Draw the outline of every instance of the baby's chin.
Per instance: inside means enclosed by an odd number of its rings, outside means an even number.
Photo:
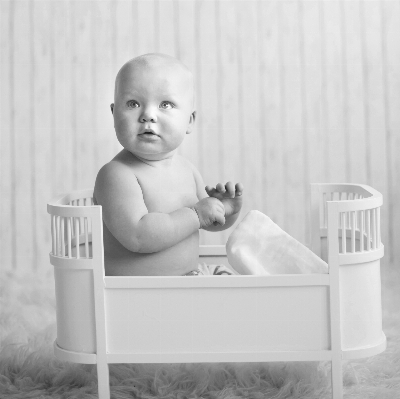
[[[150,153],[152,152],[147,153],[139,152],[135,150],[130,150],[126,148],[124,148],[128,151],[133,155],[140,160],[145,161],[160,161],[172,158],[175,154],[176,154],[177,150],[174,150],[170,152],[162,153]]]

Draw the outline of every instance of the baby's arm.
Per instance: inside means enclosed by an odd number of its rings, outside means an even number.
[[[200,220],[206,226],[216,221],[221,224],[225,223],[224,212],[224,207],[218,199],[214,198],[205,199],[195,204],[196,211],[187,207],[180,208],[170,213],[153,212],[149,213],[144,200],[141,188],[131,169],[125,165],[118,162],[110,162],[99,171],[96,181],[94,195],[98,204],[102,206],[103,220],[107,227],[113,235],[124,247],[133,252],[148,253],[160,251],[175,245],[202,227]]]
[[[203,229],[214,232],[224,230],[232,226],[236,221],[240,213],[243,201],[242,198],[243,184],[237,183],[234,187],[233,183],[229,182],[224,186],[221,183],[217,184],[216,188],[211,188],[208,186],[204,188],[204,182],[199,172],[193,166],[193,171],[197,187],[197,194],[199,199],[204,198],[214,198],[219,199],[224,206],[225,212],[225,217],[226,221],[225,224],[213,224]]]

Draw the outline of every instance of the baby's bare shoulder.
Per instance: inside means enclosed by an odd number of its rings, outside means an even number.
[[[124,162],[123,160],[114,158],[100,169],[97,176],[95,184],[94,193],[95,198],[101,202],[108,201],[112,197],[114,198],[119,195],[123,195],[125,196],[137,192],[141,194],[141,189],[138,183],[134,165]]]
[[[98,179],[103,180],[114,179],[118,178],[127,179],[131,179],[136,180],[136,172],[139,163],[137,159],[124,151],[122,151],[109,162],[102,167],[98,173]]]
[[[135,172],[133,168],[126,164],[117,160],[112,160],[106,164],[99,170],[96,181],[96,184],[110,183],[113,181],[128,180],[132,180],[130,179],[136,180]]]

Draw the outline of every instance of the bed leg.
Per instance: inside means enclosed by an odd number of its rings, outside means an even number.
[[[332,385],[331,383],[332,389],[332,398],[335,399],[342,399],[343,397],[343,382],[342,367],[342,363],[341,359],[336,359],[338,360],[332,360],[331,367]]]
[[[100,362],[101,363],[97,363],[98,386],[98,395],[99,399],[110,399],[109,373],[109,367],[108,363],[104,363]]]

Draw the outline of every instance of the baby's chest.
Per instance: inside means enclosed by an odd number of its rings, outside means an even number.
[[[141,186],[145,204],[150,212],[171,212],[182,207],[191,206],[198,201],[196,191],[196,186],[193,174],[183,173],[160,174],[154,173],[152,176],[139,182]]]

